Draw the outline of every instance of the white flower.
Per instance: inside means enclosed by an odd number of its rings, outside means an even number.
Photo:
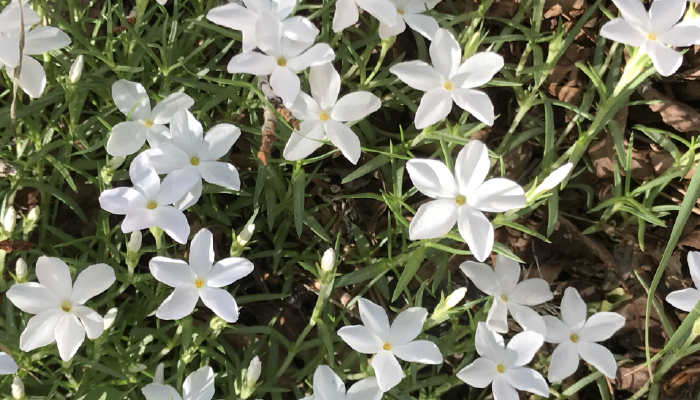
[[[420,206],[409,227],[410,240],[429,239],[436,238],[446,234],[457,224],[459,231],[477,260],[484,261],[489,255],[492,249],[494,240],[494,228],[482,212],[502,212],[523,207],[527,203],[522,187],[512,181],[503,178],[485,179],[490,169],[490,163],[486,146],[481,141],[471,141],[460,151],[455,164],[455,175],[451,173],[444,163],[436,160],[422,159],[415,159],[407,161],[406,168],[413,183],[420,192],[434,200]]]
[[[228,73],[246,73],[258,75],[270,75],[270,84],[276,95],[283,99],[285,106],[290,107],[296,99],[300,89],[300,80],[296,73],[312,66],[319,65],[333,61],[335,56],[333,51],[327,43],[318,43],[310,47],[310,44],[302,42],[294,42],[282,35],[282,24],[274,17],[268,13],[260,12],[256,21],[256,38],[258,47],[263,53],[253,52],[244,52],[233,57],[228,65]]]
[[[405,361],[426,364],[439,364],[443,362],[443,358],[438,347],[433,342],[426,340],[414,340],[422,331],[427,314],[427,309],[420,307],[413,307],[405,310],[398,315],[391,326],[384,309],[368,300],[361,298],[359,302],[359,308],[360,316],[364,325],[347,326],[338,330],[338,334],[352,349],[365,354],[376,354],[371,361],[381,390],[385,392],[397,385],[403,379],[403,371],[396,357]]]
[[[191,241],[189,264],[183,261],[161,257],[154,257],[149,264],[150,270],[155,279],[176,289],[163,302],[157,310],[156,315],[159,319],[170,320],[180,319],[192,313],[199,299],[218,316],[229,323],[235,323],[238,319],[238,306],[230,293],[222,288],[250,274],[255,269],[251,262],[243,258],[227,258],[214,264],[213,235],[208,229],[201,229]]]
[[[245,7],[232,3],[213,8],[207,13],[206,18],[216,24],[242,32],[242,52],[249,52],[259,46],[256,37],[256,22],[261,13],[267,13],[282,23],[282,35],[289,40],[303,43],[312,44],[319,33],[318,29],[306,18],[298,16],[288,18],[296,5],[296,0],[243,0]]]
[[[301,91],[290,109],[295,116],[303,120],[299,131],[294,130],[284,150],[284,157],[291,161],[302,159],[308,156],[321,145],[323,138],[327,136],[330,141],[339,148],[348,160],[354,164],[358,162],[361,152],[360,140],[357,136],[344,122],[359,120],[380,109],[381,105],[380,99],[373,94],[365,91],[360,91],[348,94],[338,100],[341,83],[340,76],[329,62],[323,65],[311,67],[309,77],[312,97]]]
[[[118,308],[114,307],[108,310],[108,311],[103,317],[104,326],[104,330],[109,330],[114,324],[116,320],[118,313]]]
[[[562,321],[552,316],[543,316],[547,329],[547,333],[544,340],[549,343],[555,343],[559,344],[552,354],[548,377],[550,382],[559,381],[573,374],[579,366],[579,356],[592,365],[610,379],[615,379],[617,367],[613,354],[605,347],[596,343],[608,339],[625,324],[625,318],[617,313],[609,312],[599,312],[586,319],[587,308],[576,289],[569,286],[565,291],[561,304]]]
[[[141,230],[137,230],[132,233],[130,238],[127,244],[127,248],[129,252],[136,253],[138,253],[142,245],[142,235],[140,231]]]
[[[487,317],[486,324],[489,329],[495,332],[502,333],[508,333],[507,315],[509,311],[517,323],[526,330],[534,331],[544,336],[546,332],[545,323],[541,316],[529,307],[544,303],[553,299],[553,294],[550,290],[547,282],[539,278],[528,279],[518,283],[520,275],[520,267],[517,262],[503,255],[498,255],[494,270],[485,264],[468,261],[461,264],[460,269],[481,291],[494,298],[493,303]]]
[[[439,1],[433,1],[429,4],[424,0],[388,0],[395,6],[397,17],[397,24],[391,25],[380,22],[379,31],[379,36],[383,39],[391,36],[395,36],[405,31],[407,25],[428,39],[432,40],[439,28],[437,21],[432,17],[423,14],[426,10],[433,9]]]
[[[147,400],[211,400],[215,394],[214,381],[214,372],[210,366],[204,366],[189,375],[185,380],[183,386],[183,397],[172,386],[159,383],[151,383],[145,386],[142,391]]]
[[[372,377],[366,378],[357,382],[346,391],[344,383],[330,367],[325,365],[321,365],[316,369],[313,379],[313,384],[314,394],[301,400],[381,400],[383,393],[378,386],[376,377]]]
[[[668,46],[689,46],[700,40],[700,27],[690,23],[684,24],[676,24],[683,15],[686,7],[686,0],[655,0],[652,4],[648,13],[640,0],[612,0],[623,16],[607,23],[601,28],[600,35],[608,39],[637,47],[649,55],[658,72],[663,76],[668,76],[674,73],[682,64],[682,55]]]
[[[21,257],[17,259],[15,269],[15,274],[19,282],[27,278],[28,268],[26,261],[22,258]]]
[[[560,184],[569,174],[573,168],[573,163],[566,163],[550,173],[542,182],[539,186],[536,191],[539,192],[543,192],[552,189]]]
[[[458,305],[464,298],[467,292],[467,288],[466,287],[462,287],[457,289],[450,294],[446,299],[445,304],[446,304],[448,308],[452,308]]]
[[[479,322],[477,329],[475,343],[477,353],[482,356],[457,373],[457,377],[469,385],[478,388],[484,388],[491,384],[494,400],[516,400],[520,398],[516,390],[526,391],[549,398],[549,388],[547,383],[540,373],[532,369],[523,366],[530,362],[543,343],[542,335],[530,331],[522,332],[514,336],[506,347],[502,336],[489,330],[483,322]]]
[[[78,55],[74,61],[69,71],[69,76],[68,81],[73,84],[76,84],[81,78],[84,67],[84,55]]]
[[[106,264],[92,265],[81,272],[73,284],[68,266],[58,258],[42,256],[37,260],[36,273],[39,283],[32,282],[13,285],[7,292],[7,297],[16,307],[25,312],[36,315],[31,318],[20,337],[20,349],[27,352],[56,342],[62,360],[67,361],[73,357],[84,340],[86,333],[88,338],[93,340],[99,337],[104,329],[103,318],[92,309],[84,306],[85,302],[107,290],[116,280],[114,270]]]
[[[113,214],[126,215],[121,227],[123,234],[156,226],[160,228],[176,241],[183,244],[187,242],[190,231],[189,225],[184,213],[171,205],[185,195],[195,184],[199,176],[191,170],[185,169],[170,174],[161,182],[156,172],[150,164],[148,158],[145,154],[141,154],[132,161],[129,172],[134,188],[123,187],[106,190],[99,197],[100,204],[103,209]]]
[[[666,297],[666,301],[673,306],[683,311],[690,312],[700,300],[700,273],[700,252],[693,251],[688,253],[687,260],[691,277],[696,288],[689,288],[672,292]]]
[[[238,172],[234,166],[226,162],[216,161],[227,153],[241,134],[239,127],[229,124],[218,124],[203,136],[203,127],[188,110],[182,109],[174,114],[170,124],[170,133],[172,137],[168,142],[161,143],[155,148],[145,151],[153,167],[158,174],[169,174],[175,171],[188,170],[190,174],[198,175],[198,180],[189,192],[175,204],[180,210],[185,210],[197,202],[201,196],[202,190],[202,180],[236,191],[240,190],[240,180]]]
[[[489,98],[484,92],[472,89],[488,83],[493,77],[504,65],[502,56],[492,52],[483,52],[475,54],[460,65],[461,55],[461,48],[450,32],[439,28],[429,48],[430,55],[434,66],[418,60],[400,63],[390,68],[391,72],[412,88],[427,92],[422,98],[415,117],[415,124],[417,129],[421,129],[438,122],[447,117],[452,108],[453,101],[461,108],[470,113],[478,120],[488,125],[493,125],[494,119],[494,108]]]
[[[15,362],[10,355],[0,351],[0,375],[4,375],[13,374],[18,370],[18,366]]]
[[[253,386],[257,382],[260,377],[262,371],[261,368],[261,362],[258,356],[255,356],[250,363],[246,374],[246,378],[249,385]]]
[[[336,257],[335,252],[333,248],[328,248],[324,253],[322,257],[320,266],[322,271],[328,272],[333,271],[335,267]]]
[[[149,97],[144,87],[139,83],[127,81],[122,79],[112,84],[112,96],[117,107],[125,115],[130,116],[130,121],[121,122],[113,127],[106,146],[107,152],[113,156],[128,156],[139,151],[147,139],[152,146],[161,142],[163,137],[169,137],[168,128],[163,124],[168,124],[176,112],[182,109],[188,109],[194,104],[194,100],[189,96],[183,93],[174,93],[167,97],[152,109]]]
[[[159,363],[154,374],[153,383],[158,384],[163,384],[164,382],[164,367],[165,369],[164,363]]]
[[[67,46],[71,43],[71,38],[58,28],[46,26],[42,26],[29,31],[30,26],[40,22],[40,16],[25,4],[22,8],[25,30],[25,46],[23,51],[22,66],[20,74],[19,85],[31,98],[39,98],[46,87],[46,76],[42,63],[29,56],[40,55],[46,52],[60,49]],[[19,64],[20,9],[16,2],[11,2],[0,14],[0,69],[4,66],[9,77],[14,77],[14,68]]]
[[[16,400],[22,400],[25,396],[25,387],[22,381],[19,377],[20,376],[15,376],[12,383],[11,388],[12,397]]]
[[[2,229],[8,236],[12,234],[16,225],[17,213],[13,206],[9,206],[6,211],[6,213],[3,219],[3,224]]]
[[[333,31],[337,32],[357,23],[359,19],[359,12],[358,7],[372,15],[380,21],[380,23],[390,26],[396,25],[399,18],[395,5],[389,0],[337,0],[336,5],[333,22]]]

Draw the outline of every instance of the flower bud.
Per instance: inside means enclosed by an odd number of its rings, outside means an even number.
[[[37,223],[40,217],[40,206],[36,206],[30,210],[26,218],[29,222],[33,223]]]
[[[446,300],[446,304],[449,308],[453,308],[463,300],[465,296],[467,291],[467,287],[463,287],[456,290],[449,295]]]
[[[69,83],[76,84],[81,78],[84,66],[84,55],[79,55],[74,61],[70,69],[69,74]]]
[[[546,178],[544,180],[538,189],[538,192],[546,191],[552,189],[558,185],[568,176],[571,171],[573,167],[573,163],[566,163],[558,168],[554,171]]]
[[[125,161],[126,159],[125,157],[117,156],[108,161],[107,166],[109,169],[114,170],[118,169]]]
[[[251,223],[248,223],[237,236],[237,241],[240,246],[245,246],[250,240],[255,230],[255,224]]]
[[[9,235],[13,232],[16,225],[16,221],[17,215],[16,210],[11,205],[7,210],[5,216],[3,220],[3,228],[5,232]]]
[[[25,388],[23,383],[19,377],[20,376],[15,376],[11,385],[11,389],[12,397],[16,400],[20,400],[24,399],[25,395]]]
[[[105,331],[109,330],[114,324],[116,320],[116,318],[118,314],[118,309],[115,307],[113,307],[105,314],[103,318],[104,328]]]
[[[137,230],[135,232],[134,230],[127,245],[128,251],[134,253],[138,253],[141,247],[142,243],[142,236],[141,231]]]
[[[326,272],[330,272],[334,270],[336,258],[335,252],[332,248],[328,248],[324,253],[322,257],[321,263],[321,267],[322,271]]]
[[[154,384],[163,384],[164,380],[164,364],[160,362],[156,369],[153,381]]]
[[[127,368],[127,371],[130,373],[137,373],[145,370],[148,367],[144,364],[138,363],[137,364],[131,365]]]
[[[249,386],[254,386],[258,380],[261,374],[261,362],[258,356],[255,356],[251,361],[249,367],[247,371],[247,382]]]
[[[22,258],[21,257],[17,259],[15,269],[15,275],[17,279],[19,282],[23,281],[27,278],[28,268],[26,261]]]

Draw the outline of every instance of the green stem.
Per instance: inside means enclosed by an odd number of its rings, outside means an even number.
[[[149,229],[156,242],[157,255],[161,256],[165,256],[167,255],[164,248],[163,243],[163,230],[157,226],[153,226]]]

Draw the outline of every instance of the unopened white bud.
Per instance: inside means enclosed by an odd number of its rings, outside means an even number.
[[[11,385],[11,389],[12,397],[16,400],[20,400],[24,398],[25,396],[25,388],[23,383],[19,377],[15,376]]]
[[[5,216],[3,220],[3,227],[4,229],[8,234],[13,232],[16,225],[16,219],[17,215],[16,210],[11,205],[7,210]]]
[[[36,206],[30,210],[26,217],[29,222],[34,223],[38,222],[38,221],[40,217],[40,206]]]
[[[137,230],[132,232],[132,234],[127,245],[128,250],[133,253],[137,253],[140,249],[142,244],[142,236],[141,231]]]
[[[148,367],[144,364],[138,363],[137,364],[131,365],[127,368],[128,372],[133,373],[137,373],[145,370]]]
[[[261,374],[261,362],[258,356],[255,356],[251,361],[249,367],[247,371],[247,380],[249,385],[252,386],[257,382]]]
[[[77,83],[81,78],[84,66],[84,55],[79,55],[74,61],[70,69],[69,74],[69,82],[73,84]]]
[[[125,161],[126,159],[125,157],[117,156],[108,161],[107,166],[109,169],[114,170],[118,169]]]
[[[542,183],[539,187],[538,191],[546,191],[552,189],[558,185],[568,176],[571,171],[573,167],[573,163],[567,163],[558,168],[549,175]]]
[[[116,320],[116,318],[118,314],[118,309],[115,307],[113,307],[105,314],[103,318],[104,328],[105,331],[110,329],[114,324]]]
[[[467,289],[466,287],[463,287],[456,290],[449,295],[446,300],[446,305],[450,308],[454,307],[462,301],[466,295]]]
[[[156,384],[163,384],[164,380],[164,365],[165,364],[161,363],[157,366],[155,373],[153,383]]]
[[[335,252],[332,248],[328,248],[324,253],[322,257],[321,264],[321,269],[326,272],[333,271],[336,258]]]
[[[237,236],[237,241],[240,246],[245,246],[250,240],[255,230],[255,224],[251,223],[248,223]]]
[[[18,280],[22,280],[26,279],[28,271],[28,267],[26,261],[22,258],[21,257],[17,259],[15,269],[15,274]]]

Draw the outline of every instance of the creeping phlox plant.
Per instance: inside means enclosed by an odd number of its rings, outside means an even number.
[[[9,83],[36,100],[8,120],[14,127],[65,94],[68,119],[57,114],[22,125],[33,136],[13,138],[18,160],[32,143],[37,153],[16,163],[21,170],[5,193],[1,240],[17,247],[33,237],[60,243],[19,250],[36,262],[16,259],[12,283],[0,282],[4,295],[0,360],[0,375],[13,375],[12,396],[17,400],[27,397],[22,379],[43,381],[30,395],[82,399],[212,400],[219,391],[227,398],[331,400],[438,399],[453,389],[458,398],[516,400],[524,393],[565,400],[592,381],[604,390],[626,360],[605,345],[625,324],[625,317],[599,305],[587,304],[574,287],[552,289],[547,281],[520,270],[522,262],[494,233],[503,225],[547,241],[546,237],[516,221],[544,204],[556,224],[558,192],[576,172],[585,170],[581,157],[646,76],[675,74],[684,60],[678,48],[700,43],[700,23],[684,18],[686,0],[654,0],[648,11],[638,0],[612,0],[621,16],[601,25],[600,36],[630,46],[625,72],[607,77],[613,87],[601,94],[596,115],[580,109],[579,139],[556,161],[553,123],[543,130],[544,163],[535,167],[536,179],[527,183],[520,174],[505,177],[504,149],[475,135],[512,116],[497,115],[486,86],[514,87],[519,101],[515,125],[504,134],[505,149],[525,114],[537,102],[549,119],[553,101],[521,79],[524,65],[513,65],[497,52],[503,43],[481,28],[491,1],[483,1],[472,14],[456,12],[458,2],[435,0],[339,0],[335,1],[257,0],[202,2],[136,0],[133,14],[108,1],[84,15],[75,3],[12,0],[0,14],[0,64]],[[668,330],[669,345],[646,362],[658,361],[661,376],[683,357],[700,349],[692,344],[700,330],[700,252],[690,252],[687,260],[695,287],[671,292],[665,302],[690,314],[677,331]],[[20,187],[40,189],[42,212],[77,212],[90,231],[67,234],[49,223],[38,206],[21,217],[12,205]],[[375,172],[389,176],[378,195],[349,195],[323,179],[320,162],[337,156],[344,185]],[[380,202],[373,225],[389,209],[385,233],[368,239],[350,217],[355,199]],[[92,213],[84,216],[80,203],[55,186],[64,181],[73,186],[80,175],[80,192],[95,189]],[[392,109],[410,109],[412,114],[393,134],[373,125]],[[526,51],[542,63],[555,64],[565,31],[561,29],[545,57],[531,38]],[[416,51],[398,52],[388,69],[383,65],[397,35],[405,32],[419,43]],[[682,227],[700,191],[700,173],[693,177],[676,224]],[[72,65],[60,88],[47,91],[47,70]],[[74,165],[62,161],[66,150],[52,143],[53,134],[69,137],[68,146],[79,146]],[[261,153],[280,152],[253,162],[250,150],[262,128]],[[418,270],[427,258],[443,264],[428,280]],[[85,66],[93,70],[87,88],[103,97],[88,97],[79,83]],[[284,243],[293,225],[304,249]],[[312,182],[324,205],[313,204],[305,190]],[[45,161],[59,172],[48,184],[43,181]],[[508,29],[522,28],[529,0]],[[647,317],[663,268],[649,290]],[[277,280],[285,294],[272,293],[266,280]],[[243,229],[228,236],[234,222],[249,219]],[[657,384],[652,378],[634,397],[641,397]],[[303,273],[314,281],[305,287],[294,280]],[[179,45],[192,47],[193,53],[175,57]],[[374,146],[382,134],[392,140],[389,147]],[[452,289],[452,281],[468,282],[473,289]],[[11,250],[2,250],[0,271],[4,270]],[[108,40],[85,38],[85,31],[107,36]],[[53,195],[67,205],[60,209],[48,201]],[[231,243],[228,257],[220,257],[223,242]],[[212,58],[206,65],[193,65],[200,56]],[[451,254],[471,259],[452,264]],[[193,35],[177,39],[178,30],[185,30]],[[123,47],[127,62],[114,56]],[[544,1],[534,1],[541,18]],[[163,24],[147,30],[148,19]],[[284,168],[293,169],[288,186]],[[286,261],[296,269],[279,268]]]

